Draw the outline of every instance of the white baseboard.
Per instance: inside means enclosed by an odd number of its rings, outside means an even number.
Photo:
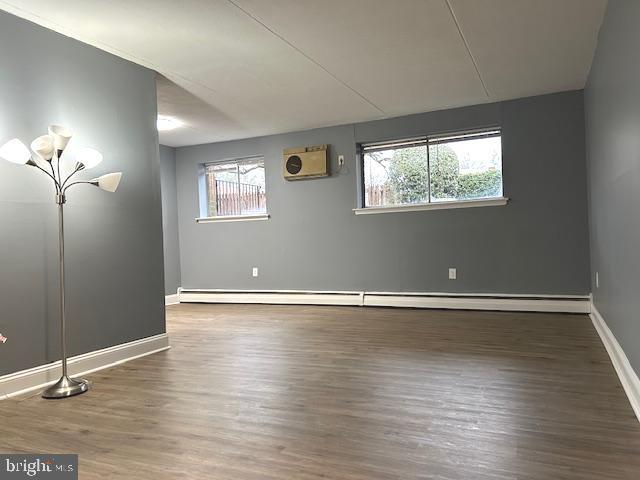
[[[227,303],[250,304],[282,304],[313,305],[340,305],[361,306],[363,301],[363,292],[324,292],[302,291],[264,291],[260,292],[234,291],[181,290],[180,297],[180,303]]]
[[[328,291],[303,291],[283,290],[261,291],[183,289],[179,291],[180,303],[232,303],[255,304],[291,304],[375,306],[446,309],[552,312],[563,313],[589,313],[590,309],[589,297],[572,295],[564,296],[545,295],[481,294],[423,293]]]
[[[589,313],[589,303],[587,298],[563,298],[543,297],[481,296],[472,295],[468,296],[430,295],[400,295],[365,293],[364,300],[364,306],[380,306],[443,309],[478,310],[513,311],[570,313]]]
[[[610,357],[614,367],[638,420],[640,421],[640,380],[630,363],[625,353],[596,307],[592,303],[590,317]]]
[[[180,295],[181,294],[177,293],[176,294],[168,295],[165,296],[165,306],[173,305],[181,303],[180,302]]]
[[[68,359],[68,366],[69,374],[75,376],[85,375],[170,348],[168,335],[164,333],[153,336],[75,356]],[[0,400],[38,389],[42,389],[58,380],[61,374],[61,360],[52,363],[5,375],[0,377]]]

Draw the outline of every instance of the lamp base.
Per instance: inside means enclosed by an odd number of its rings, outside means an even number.
[[[65,398],[84,393],[90,389],[91,384],[86,380],[78,378],[79,379],[73,379],[67,376],[62,376],[57,382],[48,388],[42,393],[42,397],[46,399],[52,399]]]

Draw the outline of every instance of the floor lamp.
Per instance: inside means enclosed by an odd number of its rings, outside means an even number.
[[[93,185],[109,192],[115,192],[122,176],[121,172],[111,173],[86,181],[72,181],[73,177],[82,170],[93,168],[99,164],[103,158],[102,154],[93,149],[85,148],[78,152],[76,164],[72,172],[67,175],[61,175],[60,165],[63,154],[72,135],[69,129],[59,125],[51,125],[48,130],[48,135],[44,135],[37,138],[31,143],[31,149],[36,154],[34,158],[26,146],[18,139],[10,140],[0,148],[0,158],[16,164],[31,166],[46,174],[53,182],[55,186],[55,200],[58,206],[59,231],[60,291],[60,327],[62,376],[57,382],[45,390],[41,395],[45,398],[64,398],[83,393],[89,389],[90,385],[88,381],[80,378],[75,379],[68,377],[67,362],[65,290],[64,231],[64,205],[66,201],[66,193],[68,189],[76,185],[83,184]]]

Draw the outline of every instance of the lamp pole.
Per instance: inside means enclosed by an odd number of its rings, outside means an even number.
[[[61,340],[62,377],[67,377],[67,360],[66,337],[66,317],[65,294],[65,284],[64,231],[64,204],[66,200],[64,194],[56,194],[56,201],[58,205],[59,235],[59,283],[60,287],[59,291],[60,297],[59,306],[60,310],[61,328],[60,330]]]
[[[94,167],[102,161],[102,154],[92,149],[84,149],[79,152],[78,159],[74,170],[63,180],[61,175],[60,164],[62,155],[72,135],[70,129],[57,125],[51,125],[49,129],[49,134],[36,138],[31,144],[31,148],[38,158],[32,158],[31,153],[23,143],[17,139],[10,140],[0,148],[0,157],[13,163],[31,166],[46,174],[54,183],[56,195],[55,199],[58,206],[59,240],[59,300],[61,361],[62,373],[60,379],[42,393],[42,397],[52,399],[71,397],[88,391],[91,385],[88,381],[80,378],[69,378],[68,373],[66,330],[65,262],[64,227],[64,205],[66,201],[66,192],[70,187],[80,184],[87,184],[96,186],[108,192],[115,192],[122,176],[121,172],[107,174],[91,180],[68,183],[80,171]],[[39,165],[37,159],[43,162],[50,171]]]
[[[79,378],[72,379],[68,375],[67,349],[66,334],[66,315],[65,292],[65,257],[64,234],[64,205],[66,202],[66,197],[64,193],[56,193],[56,202],[58,206],[59,240],[59,292],[60,334],[61,356],[62,374],[60,379],[54,384],[46,389],[41,395],[45,398],[52,399],[69,397],[83,393],[90,389],[91,384],[87,380]]]

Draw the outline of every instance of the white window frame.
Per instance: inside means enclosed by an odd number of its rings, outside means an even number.
[[[245,221],[266,220],[270,218],[267,208],[266,201],[266,177],[265,180],[265,208],[266,212],[257,214],[253,213],[233,215],[225,215],[211,216],[209,210],[210,194],[210,190],[207,171],[208,167],[227,164],[233,164],[240,165],[244,163],[249,163],[261,161],[266,175],[266,163],[263,155],[254,155],[246,157],[233,158],[210,162],[201,165],[201,181],[199,182],[200,200],[200,204],[201,216],[195,219],[196,223],[231,222]],[[239,177],[240,173],[238,170],[238,186],[241,182]],[[239,205],[237,210],[240,211]],[[238,195],[238,202],[240,200]]]
[[[394,213],[418,211],[481,207],[506,205],[509,200],[504,194],[504,178],[501,174],[503,196],[433,202],[431,198],[431,177],[429,153],[429,146],[441,143],[447,143],[458,140],[463,141],[473,138],[489,138],[498,136],[502,137],[502,127],[488,127],[478,129],[458,131],[434,135],[414,137],[406,139],[360,144],[359,149],[361,176],[361,193],[359,201],[361,206],[352,210],[357,215],[363,215],[385,213]],[[366,206],[366,191],[364,169],[364,155],[368,152],[372,152],[397,148],[405,148],[423,145],[427,147],[428,202],[382,206]]]

